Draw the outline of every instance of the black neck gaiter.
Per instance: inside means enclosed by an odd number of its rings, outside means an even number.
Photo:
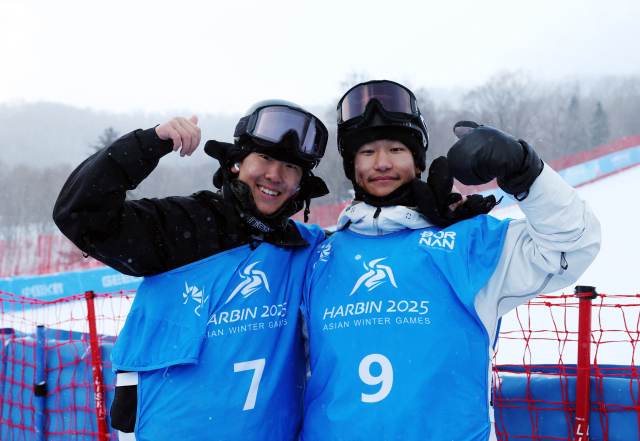
[[[373,195],[368,193],[354,181],[353,185],[355,192],[355,198],[377,208],[384,207],[402,205],[400,206],[415,207],[416,205],[413,189],[413,180],[406,183],[387,195],[382,197]]]

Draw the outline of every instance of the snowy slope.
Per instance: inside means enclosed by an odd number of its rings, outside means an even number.
[[[599,291],[609,294],[640,294],[640,215],[640,205],[637,201],[635,195],[640,182],[640,165],[616,174],[578,188],[580,196],[589,203],[602,225],[603,241],[601,250],[596,260],[580,279],[577,284],[595,286]],[[499,219],[512,218],[520,218],[524,216],[516,204],[490,213]]]
[[[602,225],[603,242],[601,250],[595,261],[575,284],[553,294],[572,294],[575,285],[586,285],[595,286],[598,292],[611,295],[640,295],[640,206],[635,200],[634,194],[640,180],[640,165],[616,174],[578,188],[579,195],[589,203]],[[532,320],[529,328],[527,308],[521,307],[503,317],[497,360],[499,364],[522,364],[523,360],[534,363],[557,363],[561,354],[565,364],[576,363],[577,344],[572,342],[564,344],[556,340],[568,337],[575,340],[575,334],[558,333],[554,330],[578,332],[578,310],[574,308],[535,306],[530,309]],[[601,336],[599,329],[608,330],[602,334],[602,341],[610,342],[598,345],[598,364],[634,365],[632,339],[640,337],[635,333],[629,334],[623,330],[637,331],[640,308],[630,306],[621,308],[592,308],[592,323],[593,337],[597,342]],[[521,332],[522,328],[536,331],[547,330],[531,335],[550,340],[532,340],[527,350],[524,340],[509,340],[504,338],[504,331],[521,331],[512,335],[522,338],[526,333]],[[512,205],[491,214],[499,218],[522,218],[523,214],[516,205]],[[604,299],[607,304],[640,304],[640,298],[626,299]],[[592,361],[595,355],[595,347],[592,348]],[[640,365],[640,355],[636,360]]]

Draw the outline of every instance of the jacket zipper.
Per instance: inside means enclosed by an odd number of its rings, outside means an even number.
[[[377,235],[382,235],[382,231],[378,228],[378,224],[379,216],[381,212],[381,207],[377,207],[377,208],[373,216],[373,225],[377,232]]]

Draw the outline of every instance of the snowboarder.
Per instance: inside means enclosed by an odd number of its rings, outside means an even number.
[[[337,232],[317,247],[308,269],[302,308],[308,326],[310,375],[305,393],[305,415],[300,440],[308,441],[331,439],[368,440],[488,440],[492,438],[491,377],[492,346],[500,316],[540,294],[554,291],[574,283],[596,257],[601,243],[600,225],[586,202],[549,167],[544,164],[528,144],[498,130],[463,121],[453,129],[460,138],[447,154],[431,163],[427,183],[417,179],[424,170],[429,135],[413,92],[391,81],[370,81],[351,88],[338,103],[338,144],[347,177],[353,182],[356,198],[338,217]],[[450,194],[454,176],[464,184],[480,184],[497,178],[500,188],[517,200],[525,219],[500,221],[486,214],[495,204],[495,200],[475,195],[453,212],[448,206],[460,200]]]
[[[322,229],[292,221],[290,217],[304,207],[307,218],[310,199],[328,194],[326,184],[311,171],[321,160],[327,143],[327,130],[321,121],[298,105],[278,99],[255,103],[240,120],[234,132],[234,145],[210,140],[204,151],[221,162],[213,182],[222,192],[200,191],[190,196],[126,201],[126,191],[135,189],[155,168],[162,157],[181,148],[180,156],[191,155],[201,140],[196,118],[175,118],[152,129],[133,131],[87,159],[74,171],[62,189],[54,210],[54,219],[60,230],[85,253],[125,274],[145,277],[112,354],[113,367],[118,370],[115,398],[111,411],[111,426],[119,430],[121,438],[162,440],[238,439],[245,437],[267,440],[294,440],[300,430],[305,376],[305,357],[298,312],[306,263],[314,247],[326,237]]]

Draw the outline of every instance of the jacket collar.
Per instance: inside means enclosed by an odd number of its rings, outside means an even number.
[[[336,230],[339,231],[347,227],[351,230],[358,233],[368,235],[383,235],[407,229],[420,229],[434,226],[421,214],[411,208],[400,205],[377,208],[360,201],[353,201],[350,206],[346,207],[342,212],[339,217]]]
[[[286,223],[274,231],[265,233],[243,221],[237,223],[238,243],[234,246],[239,246],[257,242],[263,242],[271,244],[278,247],[284,247],[307,246],[311,244],[301,235],[297,226],[293,220],[288,219]],[[226,219],[226,212],[222,195],[218,193],[213,193],[209,191],[201,192],[195,195],[206,204],[212,204],[221,217]],[[223,240],[228,233],[223,222],[219,227],[221,231]]]

